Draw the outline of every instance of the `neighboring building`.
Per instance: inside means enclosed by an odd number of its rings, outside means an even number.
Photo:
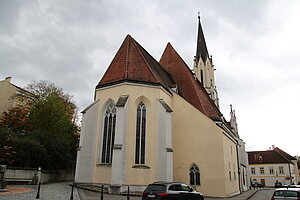
[[[34,98],[34,95],[23,89],[11,83],[11,77],[6,77],[4,80],[0,81],[0,114],[6,111],[8,111],[8,109],[12,107],[24,105],[29,101]]]
[[[247,162],[245,158],[244,142],[240,139],[235,128],[231,127],[230,123],[226,122],[218,107],[218,101],[217,92],[214,80],[214,70],[211,58],[208,54],[199,18],[198,40],[194,68],[195,75],[175,50],[169,42],[159,62],[158,62],[138,43],[128,34],[96,88],[94,102],[83,111],[83,115],[79,148],[77,159],[75,178],[75,183],[104,184],[113,193],[125,192],[129,185],[131,190],[140,192],[150,183],[157,181],[178,181],[188,183],[194,188],[202,192],[205,196],[228,197],[247,189],[247,181],[241,183],[243,179],[247,180]]]
[[[280,182],[284,185],[297,183],[299,180],[299,174],[297,166],[297,159],[288,154],[279,148],[273,146],[273,150],[261,151],[254,151],[248,152],[249,165],[250,171],[250,180],[260,182],[266,186],[274,186],[276,181]]]
[[[298,177],[297,184],[300,185],[300,162],[298,159],[297,163],[298,167]]]

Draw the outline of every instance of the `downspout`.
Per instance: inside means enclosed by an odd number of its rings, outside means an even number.
[[[240,169],[239,154],[238,147],[239,143],[237,139],[236,141],[237,141],[236,149],[237,153],[237,157],[238,169],[238,182],[240,194],[242,193],[241,186],[241,182],[240,177],[241,179],[240,174]]]
[[[292,178],[291,174],[290,163],[288,163],[289,170],[290,180],[290,184],[292,184]]]

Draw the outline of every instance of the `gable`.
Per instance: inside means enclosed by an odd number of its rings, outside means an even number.
[[[160,64],[171,74],[177,85],[179,95],[183,97],[187,101],[195,107],[204,114],[214,120],[220,120],[221,113],[212,101],[203,87],[199,81],[195,79],[190,69],[171,45],[172,44],[168,43],[160,60]]]

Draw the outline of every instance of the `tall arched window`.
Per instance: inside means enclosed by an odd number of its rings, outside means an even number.
[[[202,85],[204,85],[203,81],[204,75],[203,74],[203,70],[201,68],[200,75],[200,80]]]
[[[107,104],[105,111],[104,119],[103,132],[102,154],[101,162],[104,163],[112,163],[113,149],[115,135],[116,117],[116,108],[113,102],[112,101]]]
[[[190,185],[197,186],[201,185],[200,184],[200,174],[199,169],[194,163],[190,169],[189,173],[190,177]]]
[[[136,145],[135,160],[135,164],[145,164],[145,145],[146,127],[146,107],[144,103],[142,102],[140,102],[137,107],[136,126]]]

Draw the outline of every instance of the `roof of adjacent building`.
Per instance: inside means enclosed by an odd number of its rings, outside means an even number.
[[[247,151],[248,155],[249,164],[261,164],[280,163],[292,163],[291,160],[295,160],[297,159],[282,150],[279,148],[277,147],[272,150],[262,151],[252,151],[248,152]]]
[[[201,84],[193,75],[190,69],[176,51],[169,42],[168,43],[159,62],[172,76],[176,83],[178,88],[178,93],[187,101],[196,108],[207,116],[215,120],[220,120],[221,113],[212,101],[208,95],[206,91]]]
[[[96,88],[104,87],[110,84],[115,83],[126,81],[131,82],[139,82],[149,84],[161,85],[165,88],[170,88],[175,87],[175,83],[170,75],[144,48],[129,35],[127,35],[125,39],[111,63],[108,68],[104,75],[98,84]]]

